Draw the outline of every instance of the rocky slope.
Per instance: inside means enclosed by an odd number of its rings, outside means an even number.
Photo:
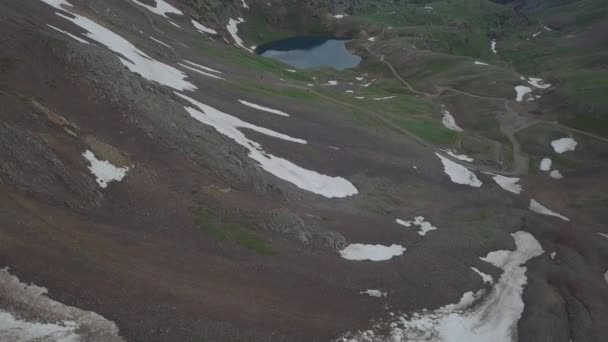
[[[608,334],[608,243],[606,225],[608,144],[603,123],[603,49],[601,31],[606,19],[581,4],[531,2],[515,7],[482,0],[421,2],[417,1],[173,0],[26,0],[0,2],[0,247],[0,341],[585,341],[603,341]],[[362,56],[364,62],[354,70],[300,70],[251,54],[252,46],[303,33],[349,37],[348,49]]]

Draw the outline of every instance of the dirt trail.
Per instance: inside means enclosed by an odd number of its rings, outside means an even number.
[[[513,161],[511,170],[497,170],[483,166],[471,165],[466,165],[472,169],[506,175],[526,175],[528,172],[529,162],[529,158],[521,149],[521,145],[516,136],[516,133],[536,124],[542,123],[551,125],[574,132],[608,142],[608,138],[574,128],[555,122],[532,119],[527,110],[517,103],[510,99],[480,95],[448,87],[435,85],[436,93],[430,93],[416,89],[405,79],[400,75],[392,64],[387,60],[383,54],[377,54],[371,49],[377,41],[383,38],[385,34],[384,29],[375,41],[364,45],[365,50],[389,68],[394,77],[400,81],[409,92],[434,99],[439,98],[444,92],[452,92],[471,97],[490,100],[502,101],[506,110],[504,114],[497,117],[499,124],[500,131],[508,138],[512,146],[513,156]],[[462,133],[477,137],[481,136],[467,132]],[[410,136],[414,135],[401,128],[400,131],[404,131]],[[383,119],[386,124],[393,126],[392,124]],[[495,143],[496,141],[483,137]],[[453,160],[457,162],[462,163],[462,161]],[[425,147],[429,144],[424,142]],[[422,140],[416,137],[417,140]]]
[[[386,60],[384,55],[380,55],[372,51],[371,48],[375,42],[365,45],[364,48],[373,56],[377,58],[390,69],[391,72],[410,92],[428,97],[434,99],[440,97],[444,92],[449,91],[472,97],[484,99],[503,101],[507,111],[506,115],[498,117],[501,132],[508,138],[512,145],[513,155],[513,164],[511,170],[499,170],[489,167],[471,164],[466,164],[469,168],[484,172],[497,173],[504,175],[525,175],[528,171],[528,157],[522,153],[520,144],[515,135],[517,131],[513,125],[519,122],[523,119],[509,104],[511,101],[507,99],[474,94],[449,87],[435,86],[437,93],[429,93],[415,89],[411,84],[400,75],[391,63]],[[496,148],[496,141],[474,134],[467,132],[462,132],[465,134],[491,141],[495,152],[495,160],[498,155]],[[407,132],[410,137],[414,135],[401,128],[399,129]],[[463,163],[462,161],[453,159],[454,162]],[[434,150],[438,151],[439,149],[433,146]],[[390,123],[383,120],[387,124],[394,126]],[[425,146],[430,146],[425,141]],[[379,37],[384,36],[384,32]],[[416,137],[418,141],[422,139]]]

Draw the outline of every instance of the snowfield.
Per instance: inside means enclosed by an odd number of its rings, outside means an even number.
[[[393,257],[402,255],[406,250],[403,246],[394,244],[390,246],[361,244],[351,244],[339,252],[342,258],[350,260],[361,261],[367,260],[372,261],[384,261],[392,259]]]
[[[187,90],[191,91],[197,89],[192,83],[186,81],[187,75],[181,71],[173,67],[153,59],[142,51],[138,49],[127,40],[106,28],[87,18],[73,12],[69,11],[68,7],[73,7],[67,0],[40,0],[57,9],[69,12],[72,16],[67,16],[60,12],[56,12],[57,15],[73,23],[86,31],[83,35],[105,46],[112,51],[116,53],[121,62],[131,71],[138,74],[147,79],[172,88],[178,90]]]
[[[89,150],[83,153],[84,158],[89,162],[89,169],[93,175],[95,175],[97,182],[101,188],[106,188],[110,182],[117,181],[121,181],[126,175],[129,169],[128,167],[123,168],[119,168],[114,166],[110,162],[97,159],[95,155]]]
[[[504,250],[489,253],[486,257],[480,259],[501,269],[503,273],[498,281],[486,295],[484,288],[476,293],[466,292],[458,303],[444,306],[435,310],[400,315],[390,323],[379,323],[370,330],[347,335],[338,340],[342,342],[404,342],[408,341],[425,342],[511,342],[517,340],[517,325],[525,306],[522,297],[523,289],[527,282],[525,263],[531,259],[543,254],[544,250],[537,240],[530,234],[522,231],[512,234],[515,241],[516,251],[508,251]],[[386,329],[390,330],[387,335],[381,335]],[[488,277],[481,276],[489,281]]]
[[[437,157],[441,160],[444,168],[444,172],[450,177],[451,181],[457,184],[468,185],[474,187],[481,187],[483,184],[477,177],[474,173],[467,168],[443,156],[438,153],[435,153]]]
[[[293,184],[299,188],[329,198],[338,198],[351,196],[357,194],[358,190],[348,181],[344,178],[327,176],[298,166],[287,160],[275,156],[265,152],[260,144],[247,138],[239,129],[249,129],[276,138],[300,144],[308,144],[305,140],[295,138],[261,127],[247,123],[235,117],[176,92],[177,95],[188,101],[197,108],[185,107],[186,111],[195,119],[214,128],[220,133],[230,138],[249,151],[249,157],[258,162],[263,169],[277,177]]]

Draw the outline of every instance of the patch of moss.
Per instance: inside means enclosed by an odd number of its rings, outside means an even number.
[[[262,255],[276,255],[277,253],[266,240],[256,234],[237,222],[235,222],[230,219],[219,214],[210,208],[203,206],[199,206],[193,210],[193,215],[194,221],[202,232],[216,239],[223,241],[229,241],[234,242],[243,247]]]

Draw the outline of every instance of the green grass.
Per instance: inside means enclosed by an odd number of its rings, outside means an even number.
[[[426,117],[404,117],[394,116],[390,119],[392,121],[413,134],[435,145],[444,146],[450,146],[456,143],[459,138],[459,134],[452,130],[447,129],[439,121]]]
[[[203,206],[199,206],[193,210],[194,221],[202,232],[218,240],[225,241],[230,241],[236,243],[241,246],[262,255],[276,255],[277,253],[269,243],[255,233],[249,230],[240,224],[232,221],[228,217],[223,217],[211,209]]]
[[[425,5],[419,1],[401,1],[379,0],[373,2],[363,3],[356,7],[355,15],[375,24],[394,27],[396,32],[402,35],[415,38],[422,38],[438,51],[470,56],[493,58],[489,49],[489,33],[497,30],[510,15],[510,8],[487,0],[434,1],[426,4],[432,6],[432,10],[424,9]]]
[[[301,100],[307,100],[318,99],[318,96],[311,92],[298,88],[291,87],[287,86],[279,87],[275,87],[259,83],[252,82],[246,81],[241,82],[229,85],[233,88],[235,87],[243,91],[254,93],[266,96],[277,96],[284,97]]]
[[[292,69],[294,68],[279,61],[250,53],[242,49],[231,46],[224,46],[211,48],[202,47],[198,50],[203,54],[212,57],[225,63],[239,65],[258,72],[267,72],[272,73],[286,79],[305,82],[311,82],[314,72],[310,72],[301,70],[295,73],[287,72],[286,69]]]

